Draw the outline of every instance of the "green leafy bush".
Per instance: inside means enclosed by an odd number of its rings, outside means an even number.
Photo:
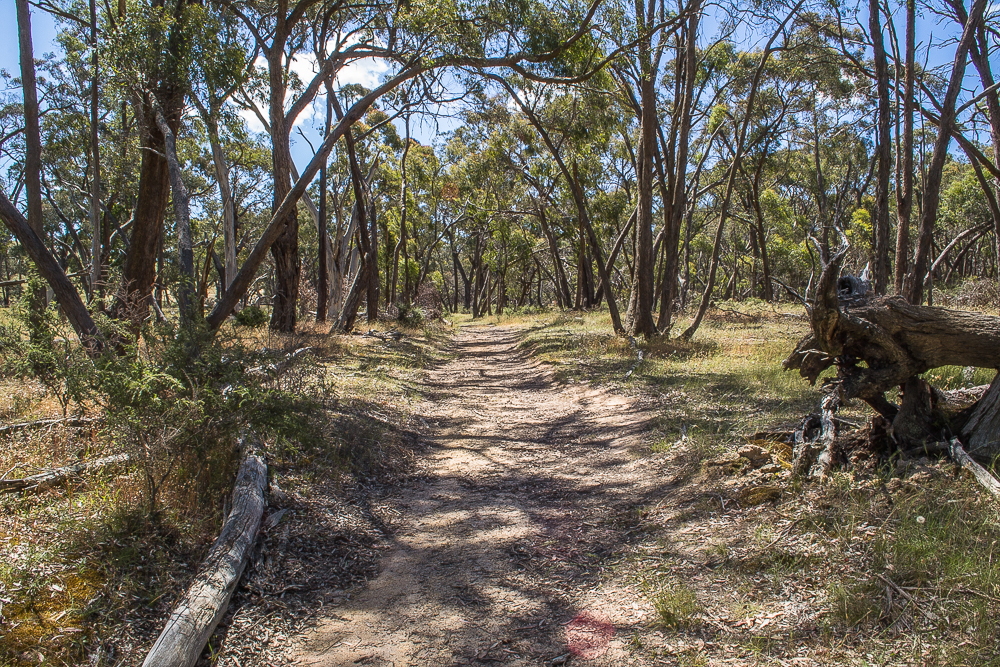
[[[259,328],[265,325],[269,320],[268,316],[264,309],[259,306],[249,306],[235,313],[234,318],[237,325],[249,328]]]
[[[423,323],[425,316],[423,309],[421,307],[411,304],[400,304],[398,307],[399,311],[397,319],[401,324],[407,327],[414,328],[418,327]]]
[[[59,331],[59,318],[54,304],[45,304],[45,283],[35,275],[29,280],[23,295],[14,310],[16,324],[0,328],[0,373],[8,377],[35,378],[58,400],[64,416],[68,414],[70,406],[74,405],[79,409],[92,392],[95,369],[93,363],[80,346]]]

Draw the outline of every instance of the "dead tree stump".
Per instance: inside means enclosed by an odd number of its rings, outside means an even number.
[[[876,298],[856,289],[856,281],[838,277],[845,253],[840,251],[823,270],[812,305],[808,307],[812,332],[802,339],[784,363],[785,369],[795,369],[813,385],[824,370],[835,366],[836,376],[825,381],[828,395],[835,392],[840,402],[861,398],[891,423],[890,435],[901,450],[911,449],[944,442],[960,432],[971,456],[992,461],[1000,452],[1000,382],[996,378],[987,393],[972,407],[963,411],[949,404],[946,395],[920,377],[925,371],[945,365],[1000,369],[1000,317],[978,313],[911,305],[899,297]],[[901,391],[899,404],[888,401],[885,392],[898,387]]]

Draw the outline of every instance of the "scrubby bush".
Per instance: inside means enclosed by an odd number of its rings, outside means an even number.
[[[105,432],[118,451],[125,451],[143,477],[145,512],[157,515],[163,504],[163,491],[168,485],[186,510],[197,511],[202,503],[215,504],[221,490],[229,486],[238,461],[237,434],[246,427],[267,436],[282,437],[283,432],[292,429],[296,438],[310,422],[311,406],[288,391],[266,373],[250,373],[246,370],[273,367],[275,351],[251,349],[231,333],[210,334],[201,319],[183,327],[175,322],[147,323],[137,332],[104,317],[96,318],[106,339],[114,342],[103,355],[92,357],[65,330],[54,307],[39,302],[45,291],[28,287],[11,323],[0,328],[0,374],[39,381],[58,400],[65,414],[73,404],[81,411],[97,408],[104,414]]]
[[[30,279],[14,310],[15,324],[0,327],[0,375],[25,379],[32,378],[39,381],[59,403],[64,416],[68,414],[70,406],[74,405],[79,409],[93,389],[94,364],[82,349],[59,331],[59,320],[55,304],[45,304],[45,285],[36,275]]]
[[[269,319],[265,310],[259,306],[249,306],[235,313],[234,318],[237,325],[249,328],[259,328],[267,324]]]
[[[418,327],[423,323],[425,316],[423,309],[415,304],[399,304],[398,311],[397,320],[404,326],[413,328]]]

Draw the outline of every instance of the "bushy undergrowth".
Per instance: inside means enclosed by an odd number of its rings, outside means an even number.
[[[247,427],[271,436],[300,432],[311,423],[301,417],[311,409],[307,400],[269,384],[266,369],[272,360],[272,351],[250,349],[234,334],[210,335],[202,324],[183,327],[173,322],[147,324],[137,334],[104,317],[99,322],[107,339],[116,342],[107,353],[92,358],[66,333],[53,304],[46,307],[33,283],[15,310],[13,322],[0,329],[0,376],[41,382],[58,401],[63,413],[97,411],[104,416],[106,434],[116,450],[128,453],[133,464],[141,466],[145,483],[145,504],[149,515],[157,511],[162,488],[169,483],[185,490],[185,496],[199,504],[213,501],[231,481],[236,461],[235,446],[239,430]]]
[[[410,403],[417,395],[416,376],[440,355],[449,334],[443,324],[426,324],[397,338],[334,335],[326,326],[303,324],[294,336],[233,323],[210,337],[204,329],[149,322],[137,335],[103,320],[98,323],[114,346],[108,356],[89,358],[54,309],[42,311],[44,324],[32,332],[28,304],[0,312],[0,395],[0,420],[13,423],[56,415],[55,391],[64,392],[68,415],[99,418],[80,428],[68,425],[24,430],[4,437],[0,469],[9,478],[111,454],[128,453],[132,462],[35,494],[0,496],[0,597],[0,665],[136,664],[221,526],[239,456],[236,446],[241,429],[250,429],[262,438],[272,481],[292,497],[313,498],[408,474],[415,439],[409,434]],[[291,359],[291,350],[309,349]]]

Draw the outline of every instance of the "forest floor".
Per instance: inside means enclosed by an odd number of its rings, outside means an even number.
[[[582,385],[558,383],[552,372],[519,350],[520,331],[511,327],[464,328],[451,345],[452,359],[427,373],[424,417],[429,425],[424,436],[429,448],[423,478],[400,490],[399,506],[406,516],[394,530],[378,577],[362,592],[319,621],[300,646],[298,658],[305,665],[440,665],[495,662],[514,665],[534,665],[572,653],[593,658],[595,664],[626,664],[631,635],[649,621],[650,611],[633,586],[610,573],[610,561],[627,551],[639,527],[637,509],[654,502],[668,474],[655,459],[637,455],[639,441],[651,416],[627,399]]]
[[[273,384],[295,402],[291,430],[267,443],[273,497],[253,560],[200,665],[306,665],[1000,665],[1000,524],[997,506],[949,464],[925,459],[855,461],[823,485],[793,480],[784,435],[817,406],[820,393],[779,364],[808,326],[800,314],[767,307],[726,305],[712,310],[693,344],[661,339],[635,345],[611,334],[606,313],[541,313],[387,333],[388,323],[365,335],[331,336],[322,330],[253,342],[271,350],[311,345],[314,355]],[[138,665],[217,531],[224,507],[207,517],[192,516],[180,487],[158,521],[143,519],[137,470],[99,476],[30,496],[0,496],[0,665]],[[76,459],[82,448],[107,449],[101,431],[53,429],[14,436],[0,452],[0,467],[16,474]],[[11,385],[5,420],[54,416],[52,401],[40,387]],[[958,368],[936,370],[935,383],[946,388],[989,382],[993,374],[979,370],[972,379]],[[868,414],[859,406],[842,411],[843,418],[862,426]]]
[[[636,665],[989,664],[996,660],[996,638],[990,636],[989,602],[973,597],[972,611],[943,623],[931,610],[942,601],[927,577],[896,597],[868,570],[874,562],[890,571],[895,560],[885,539],[896,506],[918,512],[931,497],[912,498],[918,485],[950,503],[969,503],[961,491],[948,490],[945,470],[926,461],[913,465],[916,477],[887,491],[883,480],[843,479],[828,488],[804,488],[788,479],[788,447],[752,427],[809,400],[808,391],[779,397],[753,385],[774,370],[700,370],[697,357],[715,357],[706,347],[674,351],[690,368],[686,378],[659,377],[660,389],[652,392],[649,380],[663,366],[647,368],[644,379],[628,381],[640,365],[627,347],[616,355],[580,353],[580,345],[600,348],[578,326],[575,337],[562,321],[518,327],[487,326],[462,329],[449,348],[449,358],[427,371],[420,411],[427,422],[421,436],[428,447],[420,476],[397,490],[398,521],[392,528],[378,576],[363,590],[317,617],[287,658],[301,665]],[[557,348],[574,350],[566,369],[538,362],[555,335]],[[687,428],[708,430],[713,413],[731,427],[708,438],[687,438]],[[768,458],[748,466],[734,451],[749,442]],[[760,355],[744,337],[743,362]],[[933,549],[933,540],[917,534],[906,539]],[[665,442],[681,420],[681,437]],[[933,570],[932,557],[920,566]]]

